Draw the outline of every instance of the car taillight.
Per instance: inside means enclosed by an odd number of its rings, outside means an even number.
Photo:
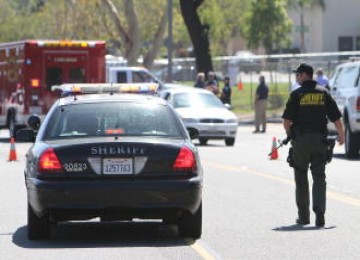
[[[173,165],[173,170],[178,171],[192,171],[196,169],[196,162],[195,157],[192,151],[187,147],[182,147]]]
[[[45,150],[41,156],[40,155],[38,171],[40,173],[52,173],[63,172],[63,169],[59,160],[57,156],[52,148],[48,148],[50,149]]]
[[[360,111],[360,96],[358,96],[357,101],[356,107],[357,111]]]

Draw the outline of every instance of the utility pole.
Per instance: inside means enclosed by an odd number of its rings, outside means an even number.
[[[173,7],[173,0],[168,0],[168,30],[167,47],[168,65],[168,71],[167,75],[168,75],[167,81],[172,82],[172,70],[173,64],[172,60],[173,42],[173,29],[172,31],[173,17],[172,13]]]

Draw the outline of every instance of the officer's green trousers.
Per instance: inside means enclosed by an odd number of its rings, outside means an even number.
[[[318,214],[325,214],[326,206],[326,189],[325,172],[327,145],[323,135],[310,133],[312,134],[299,134],[292,143],[293,149],[293,156],[295,167],[296,199],[299,217],[304,220],[309,220],[310,211],[309,210],[309,188],[308,177],[307,172],[310,165],[313,180],[312,195],[312,199],[313,211]]]

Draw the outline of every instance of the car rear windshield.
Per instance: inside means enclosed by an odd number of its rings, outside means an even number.
[[[150,136],[173,137],[183,137],[183,133],[180,128],[182,126],[176,121],[174,113],[166,106],[153,104],[109,102],[111,103],[96,103],[76,104],[63,106],[55,110],[48,122],[45,132],[44,140],[49,140],[67,138],[106,136]]]
[[[176,93],[178,94],[174,94],[173,107],[176,108],[183,108],[187,107],[200,108],[225,107],[224,106],[220,100],[214,95],[210,93]]]

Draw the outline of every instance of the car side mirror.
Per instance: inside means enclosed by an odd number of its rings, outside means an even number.
[[[41,121],[39,117],[40,116],[35,115],[31,115],[28,119],[27,122],[28,126],[33,130],[37,131],[40,127]]]
[[[21,142],[33,142],[35,141],[36,133],[35,134],[34,130],[27,128],[23,128],[25,129],[21,129],[16,132],[16,141]]]
[[[196,139],[199,135],[198,130],[194,128],[188,127],[190,128],[187,128],[189,135],[191,139]]]

